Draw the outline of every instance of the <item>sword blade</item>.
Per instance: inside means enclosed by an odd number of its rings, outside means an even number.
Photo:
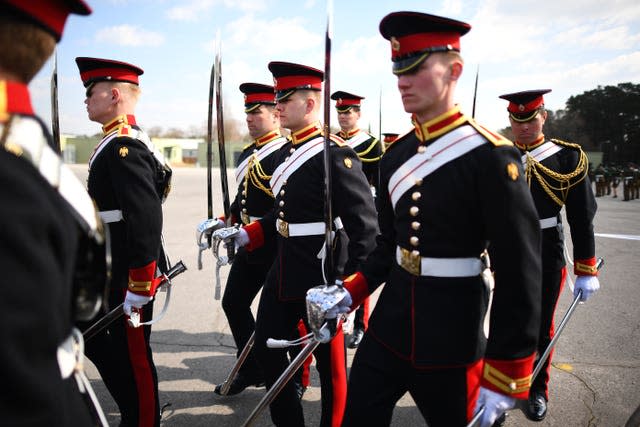
[[[220,389],[220,395],[226,396],[227,395],[231,385],[237,374],[244,363],[250,352],[253,347],[255,340],[255,331],[250,337],[247,342],[233,367],[229,373],[227,377],[223,383]]]
[[[58,82],[57,59],[57,48],[55,48],[53,58],[54,60],[50,86],[51,86],[51,110],[52,132],[52,137],[54,145],[59,155],[61,152],[61,145],[60,134],[59,117],[58,94]]]
[[[324,88],[324,157],[325,202],[324,209],[325,231],[325,263],[323,267],[326,273],[324,276],[326,280],[326,286],[335,282],[334,271],[334,266],[332,252],[332,238],[331,234],[333,221],[332,204],[331,193],[332,195],[331,156],[330,122],[331,108],[330,102],[331,84],[331,55],[332,33],[332,24],[333,4],[332,0],[328,0],[327,5],[327,23],[325,37]]]
[[[208,108],[207,123],[207,140],[206,138],[207,148],[207,211],[208,219],[213,219],[213,205],[212,182],[212,171],[213,163],[212,156],[213,148],[212,150],[213,140],[213,104],[215,81],[215,61],[212,65],[211,70],[209,86]]]

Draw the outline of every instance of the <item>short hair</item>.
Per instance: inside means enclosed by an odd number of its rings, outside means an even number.
[[[24,83],[29,83],[42,67],[51,55],[56,45],[56,41],[53,35],[34,24],[21,20],[10,14],[1,14],[0,19],[0,69],[5,72],[13,74]]]
[[[119,90],[127,95],[137,102],[142,92],[140,87],[136,84],[128,82],[113,82],[113,87],[118,88]]]

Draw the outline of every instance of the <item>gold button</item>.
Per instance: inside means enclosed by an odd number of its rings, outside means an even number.
[[[287,180],[284,180],[282,185],[285,186],[283,185],[287,185]]]
[[[421,226],[420,222],[414,221],[411,224],[412,229],[417,231],[418,230],[422,227]]]
[[[423,181],[421,178],[419,180],[418,178],[415,182],[415,185],[418,186],[422,185]]]
[[[279,201],[279,205],[280,207],[284,206],[285,202],[282,200]]]
[[[412,257],[415,257],[416,258],[420,257],[420,252],[417,250],[413,250],[411,253]]]
[[[510,382],[509,384],[509,388],[513,391],[515,391],[517,386],[515,382]]]
[[[285,191],[286,190],[282,189],[279,194],[281,195],[279,196],[283,196],[285,195]]]
[[[421,145],[421,146],[418,147],[417,152],[420,153],[424,153],[426,151],[426,147]]]
[[[419,238],[416,236],[412,236],[410,239],[410,244],[415,247],[417,247],[419,243]]]
[[[242,212],[245,213],[247,212],[247,209],[246,208],[242,208]]]
[[[419,208],[416,206],[412,206],[409,211],[410,215],[415,217],[416,216],[417,216],[419,212]]]
[[[413,192],[411,198],[412,196],[412,200],[416,201],[420,199],[421,197],[421,193],[416,191],[417,192]]]
[[[295,152],[295,148],[290,148],[289,153],[293,154]]]
[[[282,211],[279,212],[279,217],[282,218],[284,218],[284,212]]]
[[[246,192],[244,189],[241,193],[242,196],[246,197]]]
[[[241,204],[244,205],[246,204],[246,199],[241,199]]]

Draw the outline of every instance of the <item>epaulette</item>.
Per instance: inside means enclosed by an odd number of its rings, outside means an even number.
[[[341,147],[346,145],[346,142],[340,137],[334,134],[330,134],[330,140],[336,144],[336,145]]]
[[[255,143],[253,142],[250,143],[242,147],[242,151],[244,151],[250,147]]]
[[[407,137],[415,132],[413,128],[412,129],[408,131],[404,134],[400,136],[390,143],[387,146],[385,150],[385,154],[389,152],[389,150],[398,145],[400,141],[406,139]]]
[[[118,137],[125,136],[130,137],[135,137],[136,136],[132,136],[132,127],[129,125],[123,125],[118,127],[117,136]]]
[[[499,134],[492,132],[476,122],[473,118],[469,118],[468,123],[481,134],[490,142],[495,146],[514,146],[513,142]]]

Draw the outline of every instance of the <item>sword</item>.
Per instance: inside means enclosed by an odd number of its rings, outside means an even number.
[[[54,61],[50,84],[51,88],[51,109],[52,131],[52,137],[55,148],[58,154],[61,154],[60,128],[59,123],[58,93],[57,53],[57,48],[56,48],[53,55]]]
[[[248,340],[239,356],[227,377],[222,384],[220,390],[220,395],[226,396],[234,379],[248,356],[252,349],[255,341],[255,333],[254,331]]]
[[[478,83],[479,71],[479,65],[478,65],[475,78],[474,94],[473,98],[472,111],[472,118],[475,118],[476,98],[477,96]]]
[[[230,206],[230,200],[226,162],[224,126],[223,106],[222,85],[221,52],[221,37],[218,31],[217,42],[217,50],[214,63],[215,75],[216,125],[217,131],[221,181],[221,187],[223,199],[223,207],[225,219],[228,223],[231,217]],[[224,265],[232,263],[235,255],[235,248],[234,244],[226,244],[227,254],[227,258],[219,257],[216,264],[216,284],[214,294],[215,300],[220,300],[221,296],[221,286],[219,276],[219,269]]]
[[[85,342],[92,338],[116,320],[125,315],[123,307],[125,303],[122,303],[116,307],[100,319],[93,324],[83,332],[83,338]],[[160,286],[169,286],[170,290],[171,281],[173,278],[182,273],[187,269],[182,261],[178,261],[165,275],[163,282]],[[165,310],[168,303],[168,301],[165,301]]]
[[[532,383],[538,375],[556,343],[565,327],[579,303],[583,292],[580,290],[573,300],[569,308],[563,317],[551,341],[539,359],[532,374]],[[604,259],[599,258],[596,263],[596,267],[599,271],[604,263]]]

